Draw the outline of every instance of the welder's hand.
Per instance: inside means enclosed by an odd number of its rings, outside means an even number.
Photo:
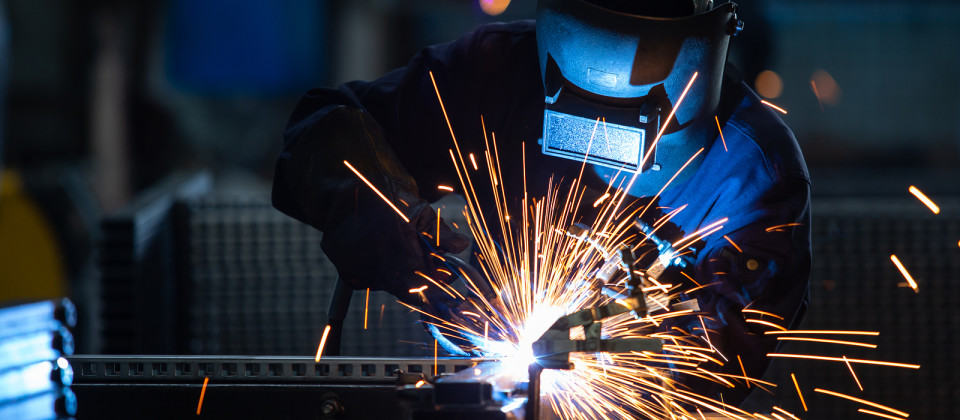
[[[491,309],[496,303],[473,297],[464,299],[436,296],[430,297],[421,318],[427,330],[447,352],[455,355],[480,357],[491,351],[489,342],[510,341],[514,339],[501,329],[503,323],[498,312]]]
[[[356,289],[386,290],[405,302],[419,306],[423,303],[419,293],[409,291],[423,286],[434,287],[418,272],[440,281],[451,281],[436,270],[430,254],[457,253],[470,244],[467,238],[453,232],[442,220],[438,223],[436,214],[425,200],[419,197],[415,180],[408,174],[385,139],[380,125],[367,114],[358,109],[342,106],[332,110],[302,133],[289,152],[290,157],[282,167],[278,165],[277,176],[282,177],[287,191],[274,191],[274,204],[286,213],[310,224],[323,232],[321,247],[336,267],[341,278]],[[386,201],[348,167],[347,163],[363,176],[385,197]]]
[[[447,274],[448,270],[438,270],[437,262],[431,254],[457,253],[470,244],[466,238],[451,231],[441,219],[439,225],[439,241],[436,240],[437,230],[437,217],[427,202],[422,202],[415,207],[407,223],[395,216],[379,214],[369,216],[362,210],[348,217],[345,223],[328,229],[324,234],[322,246],[326,254],[336,266],[340,276],[355,288],[369,287],[388,291],[404,302],[416,306],[425,305],[423,292],[433,295],[455,278]],[[370,206],[379,204],[374,202]]]
[[[453,276],[463,279],[460,292],[451,287],[431,287],[420,293],[423,302],[421,318],[426,328],[442,347],[451,354],[465,356],[482,356],[485,350],[483,348],[490,340],[501,341],[510,339],[502,331],[505,308],[500,296],[496,294],[488,279],[468,263],[453,255],[447,255],[441,258],[437,258],[438,272],[449,273]]]

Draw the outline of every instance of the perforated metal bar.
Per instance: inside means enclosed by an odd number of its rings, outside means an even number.
[[[252,356],[136,356],[77,355],[69,359],[76,371],[75,383],[140,383],[190,381],[207,377],[219,383],[230,382],[255,383],[320,383],[324,382],[375,383],[391,383],[396,381],[396,369],[408,372],[432,374],[434,367],[433,359],[404,358],[400,359],[342,357],[326,357],[317,362],[310,357]],[[438,373],[452,373],[475,366],[481,360],[461,358],[441,358],[437,360]]]

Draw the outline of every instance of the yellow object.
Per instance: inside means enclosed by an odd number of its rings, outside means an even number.
[[[66,284],[62,256],[54,233],[40,209],[24,192],[19,174],[12,170],[5,170],[0,177],[0,303],[23,299],[40,299],[53,298],[66,295]]]

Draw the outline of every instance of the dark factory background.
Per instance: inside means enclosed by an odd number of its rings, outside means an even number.
[[[269,186],[284,124],[298,97],[309,88],[374,77],[403,64],[422,46],[451,40],[486,22],[533,18],[536,1],[472,0],[0,0],[0,164],[0,302],[68,296],[78,307],[79,320],[74,332],[78,353],[312,355],[324,325],[337,274],[319,250],[320,234],[274,211],[269,203]],[[740,0],[745,30],[734,42],[730,58],[760,94],[789,113],[782,118],[793,129],[810,167],[813,185],[814,266],[811,281],[811,305],[802,328],[879,330],[878,349],[849,352],[846,356],[921,364],[921,370],[863,367],[858,370],[865,397],[914,413],[916,418],[955,418],[960,395],[957,342],[960,320],[954,301],[960,294],[960,3],[950,0],[829,1]],[[370,295],[370,326],[363,330],[364,294],[357,290],[347,318],[342,349],[346,356],[432,356],[417,320],[383,293]],[[783,406],[803,413],[795,392],[782,380],[792,372],[804,383],[851,393],[857,387],[843,364],[805,361],[776,363],[768,376],[782,385],[775,391]],[[810,395],[810,418],[846,418],[850,404],[828,396]],[[897,284],[905,280],[889,258],[895,253],[918,281],[919,293]],[[937,216],[907,192],[915,184],[941,206]],[[829,353],[832,348],[792,345],[790,353]]]

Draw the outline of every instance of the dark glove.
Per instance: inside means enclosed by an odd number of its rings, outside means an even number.
[[[437,291],[429,293],[424,296],[425,303],[421,317],[427,330],[447,352],[453,355],[483,357],[483,348],[491,341],[513,341],[517,339],[504,331],[506,309],[500,297],[495,293],[488,280],[469,264],[452,255],[447,255],[440,265],[471,286],[470,292],[459,295]]]
[[[427,202],[419,197],[415,180],[407,173],[384,138],[380,125],[367,114],[359,109],[342,106],[332,110],[303,133],[293,146],[285,152],[290,156],[278,163],[277,175],[282,181],[275,184],[274,203],[280,210],[323,231],[321,247],[336,267],[342,279],[355,289],[386,290],[408,304],[419,306],[423,304],[421,294],[410,290],[426,285],[430,288],[437,287],[418,274],[423,273],[438,281],[451,281],[444,273],[436,271],[430,253],[454,253],[463,250],[469,243],[467,238],[453,232],[441,219],[438,230],[437,216]],[[348,162],[377,188],[410,222],[405,220],[344,164]]]

